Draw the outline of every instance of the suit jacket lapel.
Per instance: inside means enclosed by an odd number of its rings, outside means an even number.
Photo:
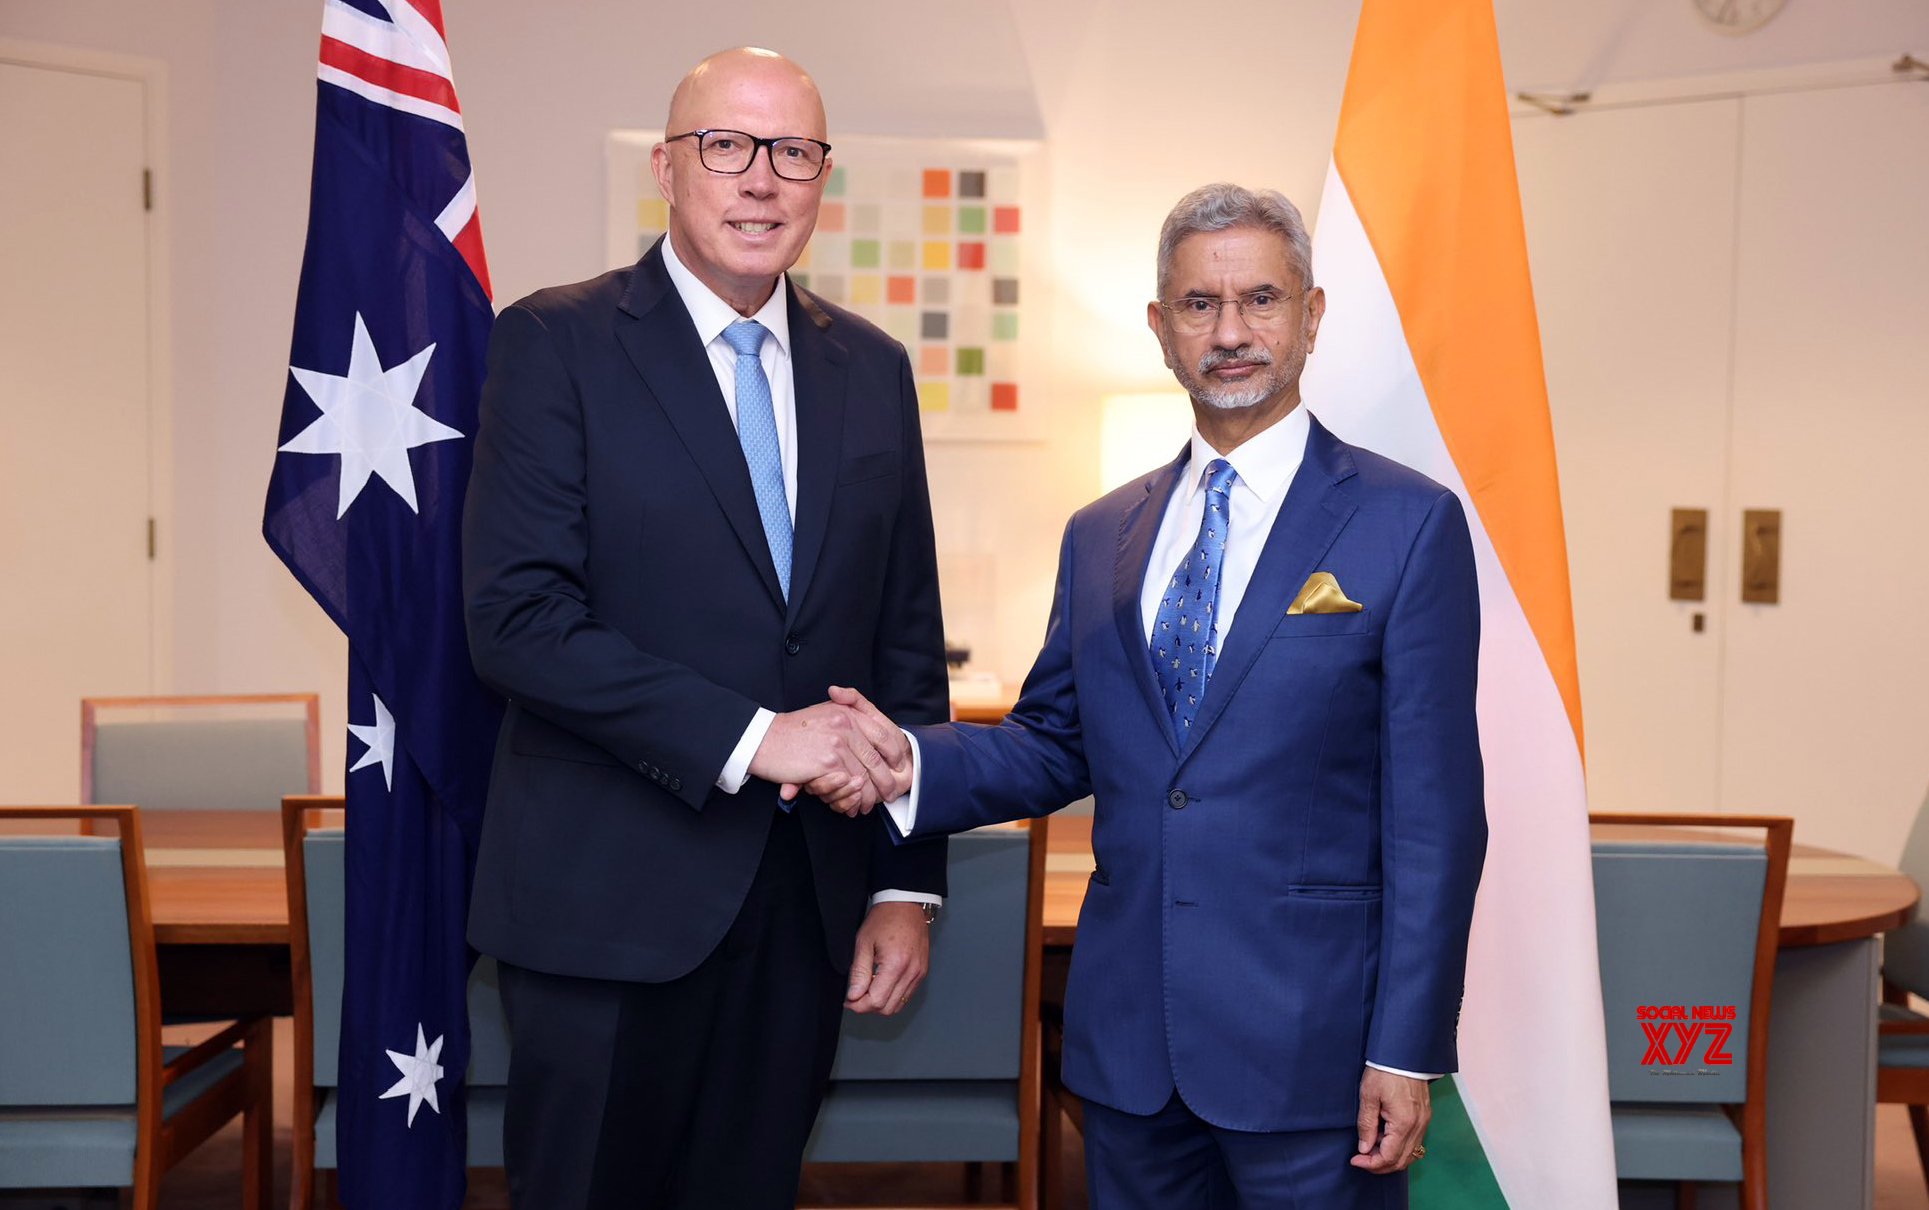
[[[1175,461],[1144,479],[1145,494],[1128,507],[1121,521],[1114,575],[1114,612],[1125,656],[1143,696],[1154,717],[1156,729],[1177,755],[1179,748],[1170,713],[1166,709],[1146,638],[1141,605],[1143,583],[1148,571],[1150,555],[1170,499],[1190,458],[1190,447],[1183,448]]]
[[[664,267],[659,241],[635,267],[616,325],[616,336],[699,468],[717,502],[780,610],[784,602],[740,442],[693,324]]]
[[[793,380],[797,414],[798,474],[789,616],[795,620],[811,581],[825,538],[843,442],[847,370],[845,350],[828,333],[832,318],[809,296],[791,286],[789,312]]]
[[[1219,654],[1199,712],[1184,744],[1184,756],[1196,750],[1232,698],[1299,588],[1318,566],[1357,507],[1342,484],[1356,472],[1349,452],[1315,419],[1311,419],[1304,457],[1278,513]]]

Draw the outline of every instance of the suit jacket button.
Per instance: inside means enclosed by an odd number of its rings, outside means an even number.
[[[793,657],[799,654],[803,646],[802,640],[794,633],[787,636],[785,642],[785,651]]]
[[[1175,810],[1184,809],[1188,804],[1188,795],[1181,789],[1175,788],[1169,792],[1167,801],[1170,807]]]
[[[669,784],[669,788],[674,792],[680,792],[681,788],[681,782],[679,778],[671,777]]]

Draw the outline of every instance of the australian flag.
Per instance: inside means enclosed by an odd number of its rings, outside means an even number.
[[[454,1210],[465,1193],[465,1103],[461,1085],[470,1052],[465,992],[470,960],[464,933],[476,840],[500,705],[476,680],[467,654],[460,598],[459,531],[493,314],[471,169],[438,0],[325,0],[310,211],[277,453],[263,517],[267,542],[349,639],[348,707],[346,968],[336,1105],[340,1196],[348,1210]]]

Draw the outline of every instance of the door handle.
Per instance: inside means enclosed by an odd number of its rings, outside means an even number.
[[[1743,559],[1741,600],[1746,603],[1778,604],[1781,554],[1781,510],[1751,510],[1743,511]]]

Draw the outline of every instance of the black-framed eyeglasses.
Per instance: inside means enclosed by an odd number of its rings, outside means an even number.
[[[1216,327],[1223,307],[1233,304],[1246,324],[1255,327],[1267,327],[1284,321],[1290,315],[1289,304],[1304,294],[1288,294],[1272,288],[1263,288],[1244,293],[1233,298],[1192,296],[1171,300],[1160,300],[1158,304],[1170,317],[1175,327],[1192,335],[1209,331]]]
[[[727,175],[743,174],[749,170],[759,149],[766,147],[773,172],[783,179],[802,182],[814,180],[822,174],[832,147],[828,142],[806,137],[759,138],[741,131],[718,129],[699,129],[665,137],[665,143],[686,138],[696,138],[700,162],[709,171]]]

